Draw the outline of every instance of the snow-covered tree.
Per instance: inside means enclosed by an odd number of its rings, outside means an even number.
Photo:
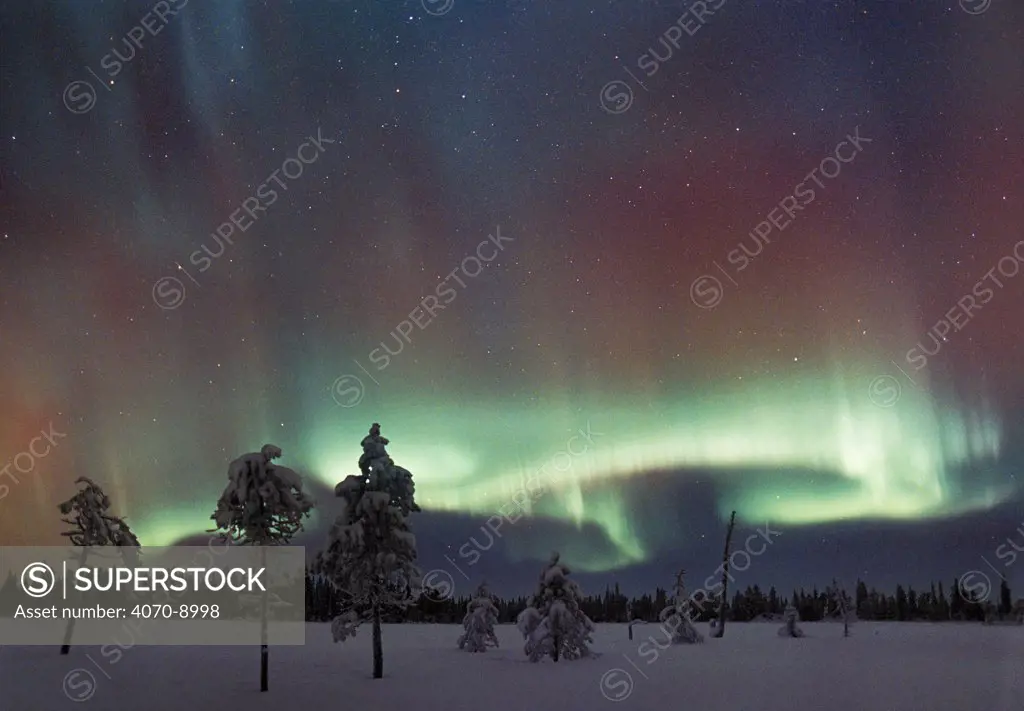
[[[825,591],[826,598],[825,619],[842,621],[844,626],[844,637],[850,637],[850,627],[857,619],[855,606],[854,602],[848,593],[834,578],[831,585]]]
[[[589,644],[592,644],[593,623],[581,609],[578,602],[582,594],[577,582],[568,578],[571,570],[560,561],[557,551],[541,574],[537,593],[531,598],[529,606],[517,618],[517,627],[526,641],[524,650],[531,662],[536,662],[545,656],[551,656],[556,663],[560,658],[575,659],[590,656]]]
[[[245,454],[232,461],[228,468],[228,483],[217,503],[215,512],[210,516],[218,526],[210,532],[220,532],[235,544],[261,546],[261,558],[265,564],[266,546],[286,545],[295,534],[303,529],[303,519],[309,516],[315,502],[303,490],[302,478],[291,469],[274,463],[283,453],[276,445],[265,444],[259,453]],[[261,692],[268,691],[268,659],[269,653],[267,635],[268,599],[265,591],[261,597]]]
[[[315,502],[303,490],[302,479],[296,472],[272,461],[282,456],[282,450],[274,445],[266,443],[259,452],[242,455],[230,463],[228,470],[228,483],[217,503],[217,508],[211,517],[218,526],[212,532],[221,532],[236,545],[286,545],[294,535],[303,529],[303,519],[309,516]]]
[[[785,624],[778,631],[778,636],[785,637],[799,638],[804,636],[803,630],[798,627],[799,616],[797,609],[792,604],[788,604],[785,609],[784,616]]]
[[[681,569],[677,575],[672,603],[661,611],[658,619],[667,626],[672,627],[672,644],[691,644],[704,642],[704,637],[693,625],[691,613],[691,604],[686,594],[684,582],[684,575],[685,571]]]
[[[990,601],[986,600],[981,606],[983,614],[983,625],[992,625],[998,617],[998,609],[996,605]]]
[[[73,526],[73,529],[62,534],[70,539],[72,545],[85,547],[110,545],[139,548],[139,541],[123,518],[110,515],[109,510],[111,505],[109,498],[95,482],[85,477],[81,477],[76,480],[75,484],[84,484],[84,488],[77,492],[73,497],[59,505],[59,512],[68,518],[62,518],[63,522]]]
[[[117,546],[127,567],[134,567],[137,562],[140,546],[138,539],[123,518],[111,515],[109,511],[111,504],[109,498],[98,485],[89,478],[80,477],[74,482],[85,486],[72,497],[58,506],[63,522],[73,527],[62,534],[75,546],[84,548],[78,562],[80,568],[85,563],[89,547],[104,546]],[[75,619],[71,619],[66,630],[64,643],[61,648],[61,655],[69,654]]]
[[[332,621],[332,635],[336,643],[354,635],[361,622],[372,621],[373,637],[373,678],[383,678],[381,618],[387,608],[403,609],[414,604],[421,588],[421,573],[416,565],[416,541],[408,521],[409,514],[420,510],[414,499],[415,489],[411,472],[394,464],[385,447],[390,441],[380,435],[380,424],[374,422],[361,444],[363,452],[358,463],[361,474],[349,476],[335,487],[335,495],[343,499],[342,510],[330,531],[326,550],[319,555],[316,567],[346,598],[342,613]]]
[[[499,645],[493,626],[498,623],[498,611],[487,589],[486,584],[481,584],[476,591],[475,597],[467,606],[467,613],[463,621],[464,633],[458,638],[458,648],[471,652],[485,652],[488,646],[498,647]]]

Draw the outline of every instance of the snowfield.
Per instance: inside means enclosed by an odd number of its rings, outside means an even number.
[[[463,628],[456,625],[384,625],[384,679],[373,681],[369,627],[361,628],[356,639],[334,645],[328,624],[308,624],[305,647],[275,647],[270,649],[270,692],[259,693],[259,648],[221,647],[130,647],[130,638],[116,640],[126,648],[78,647],[62,658],[55,647],[0,647],[0,711],[47,711],[80,708],[99,711],[220,711],[226,708],[275,711],[294,708],[457,711],[577,711],[675,709],[706,711],[1019,711],[1024,708],[1024,627],[971,624],[883,623],[856,623],[852,638],[842,639],[842,626],[834,623],[801,623],[805,639],[778,638],[778,624],[729,623],[724,639],[658,649],[667,637],[658,624],[636,625],[631,643],[625,625],[597,625],[593,648],[600,656],[577,661],[528,663],[523,652],[523,640],[512,624],[496,627],[501,648],[478,654],[459,651],[455,644]],[[708,637],[707,624],[696,627]]]

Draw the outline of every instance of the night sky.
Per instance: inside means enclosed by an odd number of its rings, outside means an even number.
[[[2,117],[0,172],[0,430],[0,542],[8,545],[59,544],[56,504],[72,495],[78,475],[101,482],[146,546],[167,545],[203,534],[233,457],[276,443],[322,503],[302,544],[320,549],[337,506],[331,487],[356,469],[361,437],[379,420],[395,461],[413,472],[423,512],[413,518],[423,570],[440,569],[466,594],[485,576],[497,592],[527,592],[551,550],[559,549],[591,593],[617,581],[630,593],[669,585],[681,565],[701,581],[719,564],[728,513],[738,510],[737,545],[766,524],[782,534],[736,580],[784,588],[861,577],[882,588],[979,570],[1024,589],[1024,567],[995,553],[1008,539],[1024,549],[1024,342],[1020,334],[1024,276],[1024,4],[1012,0],[603,2],[516,0],[59,2],[6,4],[0,9]],[[511,501],[531,476],[545,485],[522,518]],[[480,527],[500,510],[513,513],[492,544]]]

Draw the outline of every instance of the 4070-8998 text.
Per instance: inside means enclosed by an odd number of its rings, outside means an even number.
[[[219,605],[199,605],[195,604],[174,606],[169,604],[143,604],[135,606],[130,614],[132,617],[144,619],[217,619],[220,615]]]

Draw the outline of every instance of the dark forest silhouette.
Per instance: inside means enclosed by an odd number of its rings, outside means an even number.
[[[894,594],[882,593],[858,580],[854,590],[847,592],[854,603],[858,620],[866,621],[963,621],[1024,620],[1024,599],[1014,604],[1009,584],[1002,580],[997,602],[989,602],[976,596],[963,596],[958,579],[954,578],[949,593],[940,582],[923,591],[898,585]],[[789,595],[781,594],[773,587],[766,592],[754,584],[734,593],[726,607],[727,620],[741,622],[762,619],[781,619],[786,605],[791,603],[798,611],[801,620],[812,622],[835,617],[827,592],[817,588],[793,590]],[[636,619],[657,623],[659,613],[668,603],[669,595],[667,590],[658,587],[652,595],[629,598],[615,585],[600,595],[582,597],[581,610],[596,623],[626,623]],[[454,624],[462,622],[470,597],[444,597],[442,592],[427,588],[420,596],[416,604],[404,611],[392,611],[384,617],[388,623],[409,622]],[[306,616],[308,621],[328,621],[335,616],[342,599],[325,580],[306,574]],[[514,623],[519,613],[528,606],[528,598],[524,596],[508,598],[494,597],[500,623]],[[693,621],[708,622],[716,616],[717,604],[693,605]]]

